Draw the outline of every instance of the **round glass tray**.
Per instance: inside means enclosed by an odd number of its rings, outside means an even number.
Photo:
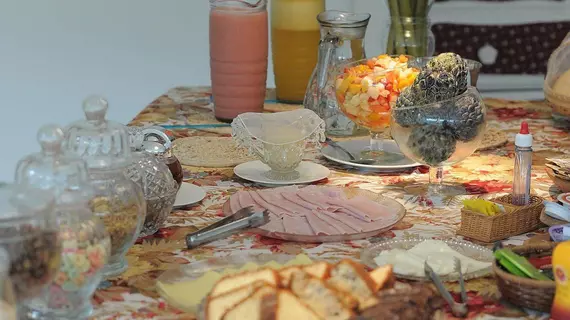
[[[396,213],[393,217],[380,227],[374,230],[364,232],[349,234],[317,235],[310,235],[276,232],[266,230],[258,228],[247,230],[250,232],[271,238],[288,241],[312,243],[337,242],[365,239],[372,237],[387,231],[403,219],[406,213],[405,207],[397,201],[374,192],[358,188],[340,188],[349,199],[356,196],[363,196],[368,198],[375,202],[380,203],[393,209]],[[223,205],[223,211],[226,216],[231,212],[230,207],[230,199]]]
[[[474,279],[492,274],[492,264],[494,260],[493,251],[487,248],[467,241],[456,239],[446,239],[441,241],[445,242],[449,247],[463,255],[478,261],[490,263],[489,267],[472,272],[468,272],[463,275],[464,280]],[[372,268],[380,267],[373,260],[383,251],[397,249],[401,249],[408,250],[426,240],[435,240],[430,238],[414,237],[414,238],[386,240],[372,245],[361,252],[361,259],[364,264]],[[420,277],[403,274],[399,274],[395,272],[397,278],[403,279],[420,281],[429,280],[427,277]],[[441,280],[445,282],[454,282],[459,280],[459,274],[452,273],[447,275],[440,276]]]

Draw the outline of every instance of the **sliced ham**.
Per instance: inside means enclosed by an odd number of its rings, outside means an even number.
[[[243,193],[243,191],[237,191],[239,192],[235,193],[231,196],[230,197],[229,202],[230,200],[230,209],[232,214],[236,212],[242,208],[239,202],[239,196],[238,198],[239,193]]]
[[[255,191],[248,191],[248,192],[256,203],[261,207],[268,210],[273,213],[280,217],[284,215],[287,215],[289,212],[271,204],[262,199]]]
[[[357,233],[357,231],[349,226],[337,220],[331,218],[327,215],[319,210],[318,210],[313,211],[313,212],[317,218],[329,224],[338,231],[337,232],[337,233],[342,234],[352,234]]]
[[[242,208],[251,206],[259,208],[260,207],[258,203],[254,200],[248,192],[238,192],[237,194],[239,203]]]
[[[353,207],[367,213],[373,221],[381,219],[389,219],[397,214],[397,210],[390,207],[381,203],[379,203],[368,198],[363,196],[357,196],[347,201]]]
[[[314,234],[306,218],[302,216],[295,216],[283,215],[283,223],[286,234],[287,233],[303,235],[314,235]]]
[[[363,232],[368,222],[363,221],[348,214],[342,209],[341,209],[336,212],[332,212],[324,210],[319,211],[326,215],[332,219],[336,220],[356,230],[356,232]]]
[[[297,194],[300,198],[318,207],[318,209],[325,210],[333,212],[337,210],[342,207],[332,205],[328,203],[327,202],[328,197],[322,195],[307,193],[302,192],[304,191],[299,191]]]
[[[315,210],[319,208],[319,206],[304,200],[295,192],[291,192],[285,191],[286,192],[281,192],[281,196],[286,199],[303,207],[310,210]]]
[[[315,214],[311,212],[312,213],[305,216],[308,222],[310,227],[314,233],[314,234],[319,235],[332,235],[339,234],[339,230],[333,227],[332,225],[325,221],[318,218]]]
[[[304,215],[311,214],[311,210],[307,209],[306,208],[288,200],[281,195],[280,193],[266,190],[264,191],[257,191],[258,195],[265,201],[282,209],[287,211],[293,215]]]
[[[352,234],[377,230],[386,226],[387,222],[395,217],[397,211],[386,204],[376,202],[364,196],[357,196],[347,200],[342,190],[338,188],[328,188],[309,186],[300,189],[292,186],[256,191],[240,191],[231,196],[224,210],[234,212],[244,207],[252,206],[257,210],[267,209],[270,213],[269,222],[259,228],[270,232],[285,233],[303,235],[329,235]]]
[[[271,232],[277,232],[284,233],[285,231],[283,220],[283,219],[271,212],[269,212],[269,222],[258,228]]]
[[[360,219],[367,222],[371,222],[372,220],[370,216],[367,212],[363,211],[358,208],[354,207],[348,200],[342,200],[334,198],[328,197],[326,200],[328,204],[335,206],[341,207],[345,212],[346,213],[351,215],[358,219]]]

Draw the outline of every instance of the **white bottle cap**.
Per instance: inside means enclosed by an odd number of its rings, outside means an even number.
[[[533,143],[532,135],[529,131],[527,122],[523,121],[521,124],[520,132],[515,136],[515,145],[519,147],[532,147],[532,141]]]

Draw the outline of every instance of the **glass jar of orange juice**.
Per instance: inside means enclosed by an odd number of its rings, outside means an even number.
[[[273,61],[277,101],[302,104],[310,76],[317,62],[320,37],[320,28],[316,16],[325,9],[325,0],[272,0],[271,5],[271,28]]]

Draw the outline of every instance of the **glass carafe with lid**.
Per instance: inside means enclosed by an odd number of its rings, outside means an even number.
[[[62,146],[64,137],[63,129],[55,125],[47,125],[38,130],[37,139],[41,147],[41,152],[29,155],[18,162],[15,179],[18,185],[24,187],[34,187],[53,192],[55,199],[55,212],[59,229],[59,236],[63,249],[61,253],[61,265],[55,279],[43,294],[27,302],[25,308],[28,317],[34,319],[86,319],[92,311],[91,298],[102,277],[102,270],[108,260],[110,253],[110,238],[101,220],[95,216],[89,207],[89,203],[93,196],[93,190],[91,186],[85,161],[75,155],[63,152]]]
[[[61,245],[59,240],[57,223],[54,213],[54,197],[52,192],[32,187],[21,187],[17,185],[2,185],[0,189],[0,249],[4,250],[10,258],[8,278],[12,284],[15,301],[21,306],[31,299],[40,295],[45,288],[52,282],[60,266],[61,258]]]
[[[93,96],[86,99],[83,104],[83,109],[87,119],[72,124],[67,128],[65,136],[65,149],[79,156],[86,161],[88,167],[90,182],[94,190],[94,197],[89,204],[95,215],[103,221],[111,240],[111,254],[108,263],[103,270],[104,277],[113,277],[123,272],[127,267],[125,256],[130,247],[134,244],[139,234],[146,215],[146,205],[141,187],[130,179],[127,174],[127,170],[134,160],[129,143],[129,137],[126,126],[105,119],[108,106],[107,101],[101,97]]]
[[[178,185],[166,163],[167,155],[167,151],[171,144],[168,136],[159,130],[155,129],[141,129],[130,127],[128,128],[131,139],[131,147],[134,152],[135,160],[129,169],[129,177],[135,182],[140,184],[142,188],[146,202],[146,218],[141,232],[141,236],[147,236],[156,233],[166,220],[172,210],[178,190]],[[153,137],[155,141],[145,139]]]
[[[357,126],[341,112],[338,106],[335,94],[334,81],[338,66],[343,62],[359,60],[365,58],[364,38],[370,17],[368,13],[361,14],[338,11],[326,11],[319,14],[317,18],[321,27],[321,38],[318,51],[318,62],[309,82],[304,101],[304,107],[316,112],[325,122],[327,135],[340,136],[347,136],[355,134]]]

